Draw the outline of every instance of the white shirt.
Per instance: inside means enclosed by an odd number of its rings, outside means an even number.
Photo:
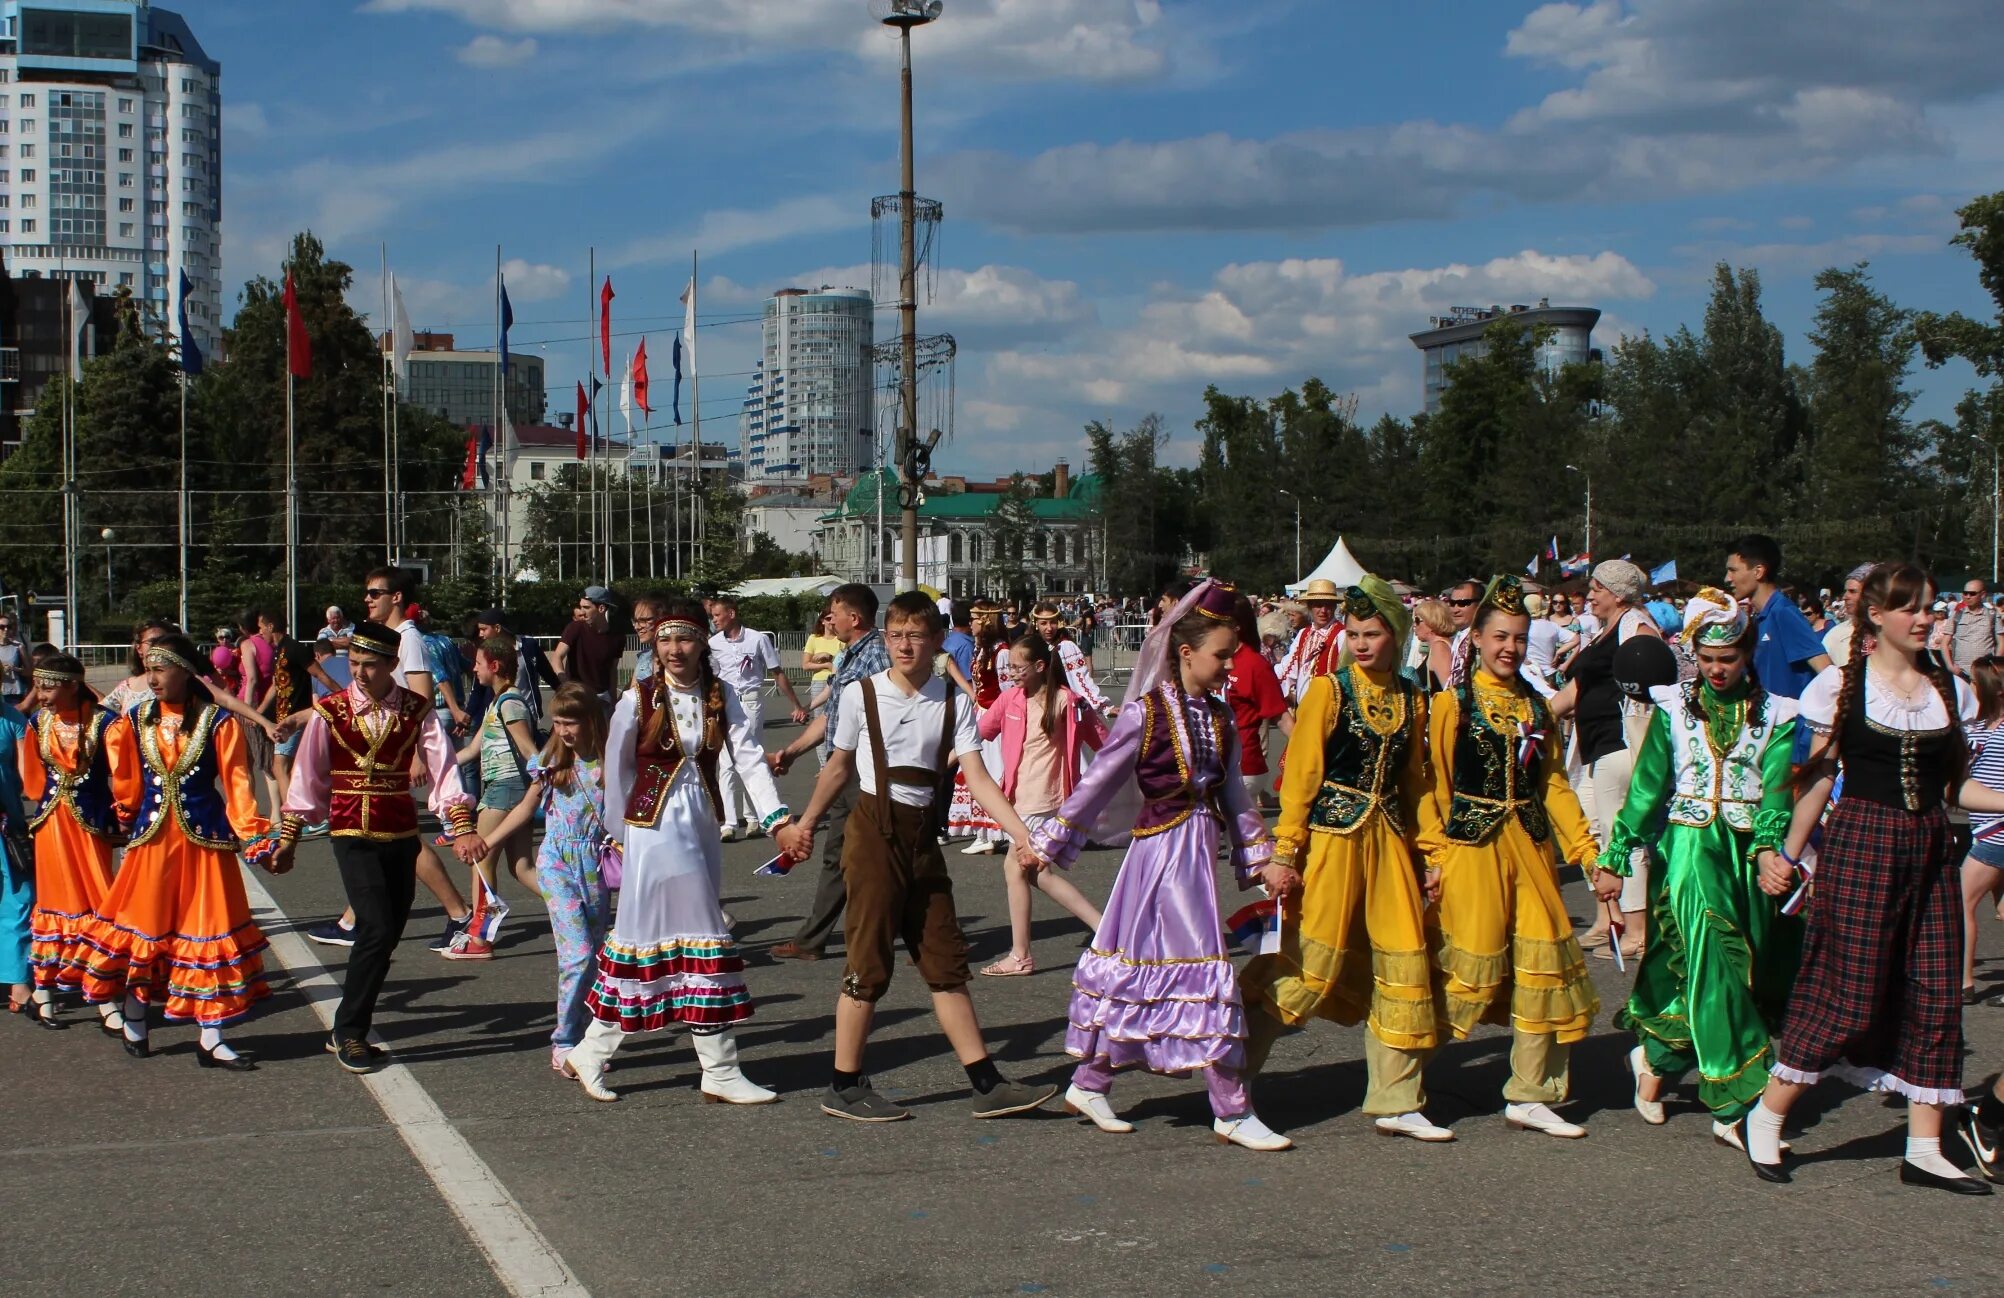
[[[1949,722],[1940,694],[1929,681],[1910,699],[1903,700],[1895,696],[1867,666],[1863,693],[1867,719],[1891,730],[1926,731],[1944,729]],[[1798,701],[1800,718],[1818,733],[1827,733],[1834,719],[1844,669],[1834,666],[1824,669],[1805,688]],[[1954,678],[1958,710],[1965,725],[1977,718],[1977,704],[1973,690],[1962,678]]]
[[[416,688],[410,685],[411,673],[421,673],[429,678],[430,668],[425,651],[422,634],[415,620],[407,620],[398,627],[399,643],[398,670],[401,681],[407,688]],[[419,692],[429,700],[433,691],[428,688]]]
[[[1531,620],[1524,666],[1542,675],[1551,670],[1555,655],[1563,638],[1563,633],[1559,627],[1547,619],[1540,618]]]
[[[768,673],[779,668],[781,664],[772,640],[763,632],[740,626],[734,638],[719,631],[710,638],[709,645],[713,671],[725,685],[740,692],[758,689]]]
[[[935,675],[915,694],[906,694],[901,684],[894,684],[889,670],[869,678],[874,684],[879,715],[886,732],[885,753],[888,767],[910,766],[938,770],[937,759],[947,688],[945,680]],[[877,795],[875,764],[869,746],[867,717],[860,681],[846,685],[838,708],[834,748],[854,753],[862,792]],[[981,751],[974,710],[962,699],[955,706],[953,756],[958,757]],[[933,799],[933,788],[895,784],[890,794],[893,801],[910,806],[928,806]]]

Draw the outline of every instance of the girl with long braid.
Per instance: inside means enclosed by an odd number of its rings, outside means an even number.
[[[1563,1138],[1583,1138],[1586,1129],[1560,1118],[1549,1106],[1568,1097],[1570,1046],[1584,1037],[1600,1005],[1559,890],[1555,847],[1564,860],[1587,866],[1595,894],[1604,901],[1620,894],[1621,878],[1592,866],[1600,851],[1564,769],[1555,723],[1543,700],[1518,674],[1527,649],[1529,618],[1517,578],[1493,578],[1482,597],[1469,636],[1474,651],[1457,672],[1453,687],[1436,695],[1430,709],[1431,788],[1419,807],[1416,846],[1426,857],[1425,889],[1438,903],[1440,939],[1436,952],[1447,1033],[1463,1040],[1482,1022],[1512,1027],[1511,1075],[1504,1088],[1506,1122],[1515,1127]]]
[[[729,932],[720,906],[722,805],[717,776],[719,762],[732,762],[761,817],[761,828],[770,834],[789,819],[761,750],[731,745],[729,730],[743,721],[736,691],[725,689],[709,667],[707,614],[698,603],[684,599],[671,601],[654,629],[655,673],[622,696],[613,713],[604,758],[605,824],[624,856],[618,911],[598,957],[597,976],[585,1001],[593,1021],[559,1067],[597,1101],[619,1099],[603,1082],[606,1063],[628,1034],[686,1025],[702,1067],[701,1092],[708,1103],[764,1104],[778,1096],[748,1080],[740,1070],[732,1028],[753,1013],[743,976],[744,960]]]
[[[1769,1182],[1789,1181],[1780,1140],[1784,1120],[1795,1102],[1827,1074],[1907,1099],[1908,1133],[1899,1179],[1905,1184],[1965,1194],[1991,1194],[1987,1181],[1967,1176],[1940,1153],[1944,1109],[1962,1104],[1960,982],[1963,940],[1958,865],[1945,804],[1959,785],[1965,805],[1976,811],[2004,810],[2004,796],[1962,779],[1969,759],[1963,724],[1976,715],[1974,694],[1925,649],[1936,620],[1933,581],[1918,566],[1882,563],[1866,578],[1854,615],[1857,629],[1849,662],[1819,672],[1799,699],[1800,717],[1813,739],[1785,843],[1759,855],[1763,883],[1770,892],[1810,882],[1804,951],[1765,1091],[1741,1124],[1742,1143],[1758,1177]],[[1820,822],[1823,838],[1813,860],[1806,853]]]
[[[1653,706],[1626,798],[1600,860],[1603,869],[1624,875],[1634,854],[1654,852],[1660,862],[1651,897],[1653,938],[1642,958],[1632,994],[1614,1021],[1639,1039],[1627,1058],[1635,1083],[1634,1107],[1651,1126],[1667,1121],[1660,1093],[1665,1080],[1697,1067],[1700,1099],[1713,1114],[1713,1137],[1737,1146],[1737,1123],[1757,1099],[1773,1059],[1771,1037],[1781,1018],[1800,955],[1801,921],[1780,911],[1784,889],[1761,879],[1755,860],[1779,845],[1790,821],[1796,702],[1765,694],[1751,669],[1756,634],[1745,605],[1719,590],[1705,588],[1688,602],[1683,633],[1697,660],[1698,678],[1651,690]]]

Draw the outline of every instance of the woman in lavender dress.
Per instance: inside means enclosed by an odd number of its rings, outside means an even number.
[[[1249,887],[1273,851],[1264,824],[1238,776],[1237,734],[1230,711],[1209,694],[1224,685],[1237,647],[1232,586],[1206,581],[1185,597],[1148,637],[1111,737],[1062,809],[1035,831],[1031,849],[1045,862],[1068,867],[1088,840],[1131,829],[1133,836],[1089,951],[1076,966],[1066,1047],[1079,1060],[1066,1105],[1106,1132],[1127,1133],[1134,1128],[1115,1115],[1106,1098],[1116,1071],[1133,1067],[1175,1076],[1204,1072],[1218,1140],[1258,1150],[1286,1150],[1292,1143],[1268,1129],[1253,1112],[1243,1080],[1245,1021],[1220,919],[1214,863],[1221,833],[1229,835],[1240,887]]]

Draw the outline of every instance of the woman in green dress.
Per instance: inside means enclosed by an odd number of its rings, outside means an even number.
[[[1688,602],[1684,635],[1696,654],[1698,678],[1651,690],[1654,707],[1627,797],[1600,862],[1601,868],[1626,875],[1634,853],[1653,851],[1662,863],[1652,898],[1653,939],[1639,967],[1632,996],[1615,1020],[1639,1039],[1627,1060],[1635,1080],[1635,1108],[1652,1125],[1667,1121],[1660,1097],[1665,1081],[1697,1067],[1700,1099],[1714,1116],[1713,1136],[1738,1147],[1735,1124],[1759,1098],[1772,1062],[1771,1036],[1787,1003],[1800,953],[1801,922],[1780,912],[1788,885],[1775,877],[1763,882],[1755,857],[1778,846],[1787,831],[1792,807],[1791,764],[1796,703],[1764,693],[1751,669],[1755,632],[1744,604],[1708,588]]]

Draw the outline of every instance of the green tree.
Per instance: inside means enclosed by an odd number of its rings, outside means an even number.
[[[1029,542],[1038,525],[1031,502],[1038,497],[1036,481],[1017,472],[993,509],[988,530],[989,554],[985,575],[989,591],[1010,598],[1035,595],[1040,583],[1029,555]]]
[[[1917,312],[1913,318],[1913,333],[1929,367],[1938,367],[1953,359],[1965,360],[1988,386],[1969,391],[1957,407],[1957,423],[1936,439],[1932,501],[1946,503],[1956,516],[1938,529],[1952,553],[1981,570],[1993,570],[1997,562],[1993,541],[1998,487],[1995,479],[1998,450],[2004,443],[2004,191],[1978,196],[1958,210],[1960,231],[1950,242],[1966,250],[1977,264],[1978,280],[1997,308],[1989,320],[1978,320],[1960,313]],[[1980,517],[1987,526],[1973,536],[1953,523]]]

